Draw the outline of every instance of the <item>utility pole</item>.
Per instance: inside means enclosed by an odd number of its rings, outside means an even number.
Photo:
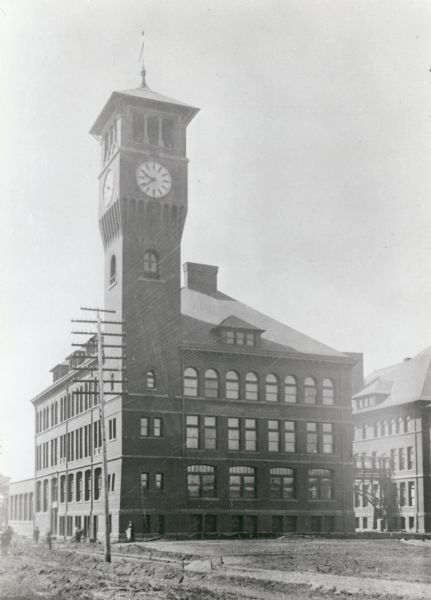
[[[113,336],[122,337],[125,333],[110,333],[102,331],[102,325],[106,324],[115,325],[123,325],[125,321],[111,321],[102,319],[101,313],[107,313],[116,314],[114,310],[95,308],[81,307],[81,310],[95,312],[96,314],[96,320],[88,320],[80,319],[71,321],[77,323],[90,323],[96,325],[97,333],[97,367],[88,366],[80,367],[76,370],[93,371],[97,371],[99,387],[99,408],[102,448],[102,461],[104,508],[105,536],[105,562],[111,562],[110,528],[109,505],[108,471],[105,416],[105,394],[120,395],[120,392],[105,392],[104,387],[105,380],[103,375],[105,371],[125,371],[124,368],[109,369],[104,367],[105,361],[110,359],[114,360],[123,359],[125,355],[106,357],[104,352],[105,348],[124,348],[125,344],[104,344],[104,336]],[[73,334],[86,335],[94,336],[94,332],[78,331],[72,331]],[[88,380],[74,378],[73,382],[87,382]],[[126,383],[126,379],[115,380],[114,383]],[[72,346],[85,346],[85,344],[72,344]],[[93,495],[95,486],[93,482],[92,490]]]

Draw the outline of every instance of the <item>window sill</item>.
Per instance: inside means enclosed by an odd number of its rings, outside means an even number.
[[[145,282],[161,283],[165,283],[165,280],[158,278],[160,277],[154,277],[148,276],[142,275],[144,276],[138,276],[138,281]]]
[[[110,290],[116,286],[117,285],[117,281],[116,279],[112,281],[110,281],[108,288],[108,290]]]

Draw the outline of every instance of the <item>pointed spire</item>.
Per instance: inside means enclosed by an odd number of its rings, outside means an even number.
[[[142,77],[141,89],[142,88],[148,88],[146,81],[146,72],[144,62],[144,31],[142,31],[142,44],[139,59],[141,62],[141,69],[140,73]]]

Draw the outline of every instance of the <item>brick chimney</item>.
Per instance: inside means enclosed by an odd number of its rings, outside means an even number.
[[[218,266],[188,262],[183,265],[185,287],[189,288],[207,295],[214,296],[217,292],[217,280]]]

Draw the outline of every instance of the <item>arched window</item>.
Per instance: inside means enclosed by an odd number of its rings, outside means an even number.
[[[234,371],[228,371],[226,375],[226,399],[239,399],[239,378],[238,374]]]
[[[333,405],[334,403],[335,398],[334,385],[331,379],[327,378],[326,377],[323,381],[323,392],[322,401],[324,405]]]
[[[258,378],[256,374],[252,372],[247,372],[245,379],[245,396],[246,400],[257,401],[258,399]]]
[[[229,467],[229,494],[231,498],[254,498],[256,494],[256,470],[254,467],[242,466]]]
[[[271,373],[266,376],[265,383],[265,401],[278,402],[278,379],[275,375]]]
[[[145,252],[143,260],[143,266],[145,275],[153,277],[158,277],[158,258],[157,253],[153,250],[149,250]]]
[[[194,396],[194,397],[198,396],[198,372],[192,367],[187,367],[184,372],[184,395],[187,396]]]
[[[116,281],[117,270],[116,269],[116,257],[114,254],[111,256],[110,267],[110,284],[114,284]]]
[[[217,372],[213,369],[207,369],[205,372],[204,389],[204,393],[205,397],[214,398],[218,398],[219,394],[219,377]]]
[[[306,377],[304,383],[304,400],[306,404],[316,404],[317,400],[317,388],[315,380],[311,377]]]
[[[297,403],[297,384],[296,379],[292,375],[288,375],[285,379],[285,393],[284,398],[286,403]]]
[[[208,465],[191,465],[187,467],[187,484],[188,496],[196,498],[203,497],[216,497],[215,478],[215,467]]]
[[[146,375],[146,385],[147,389],[155,389],[156,385],[156,378],[155,373],[153,370],[149,370]]]
[[[309,499],[314,500],[329,500],[333,498],[333,488],[332,471],[325,469],[309,469]]]
[[[296,497],[295,490],[295,474],[293,469],[285,467],[270,468],[270,493],[271,497],[276,498],[293,499]]]

